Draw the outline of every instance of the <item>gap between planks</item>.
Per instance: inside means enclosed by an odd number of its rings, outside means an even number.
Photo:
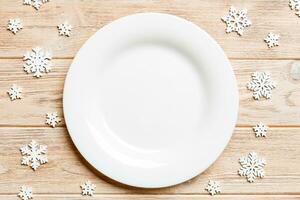
[[[53,129],[53,128],[46,125],[17,125],[1,124],[0,127],[1,129],[18,128],[25,128],[32,129],[36,128],[41,129],[49,129],[49,128]],[[269,128],[275,128],[273,129],[279,128],[277,129],[288,128],[294,129],[292,128],[300,128],[300,125],[268,125]],[[235,128],[251,128],[256,125],[236,125]],[[66,128],[66,125],[59,125],[55,127],[58,128]]]
[[[167,193],[151,193],[137,194],[117,193],[107,193],[103,194],[99,193],[94,193],[93,197],[125,197],[123,196],[130,197],[140,197],[155,196],[166,197],[170,196],[175,197],[183,197],[187,196],[202,197],[207,197],[211,198],[210,194],[205,193],[201,194],[197,193],[187,193],[183,194],[171,193],[165,194]],[[290,197],[294,196],[300,198],[300,192],[296,193],[259,193],[255,194],[251,193],[227,193],[223,194],[221,193],[216,196],[222,197],[220,196],[235,196],[235,197],[239,196],[243,197],[244,196],[264,196],[262,197],[271,196],[275,196],[280,197],[278,196],[286,197]],[[59,197],[63,196],[74,197],[83,197],[79,192],[78,194],[72,193],[40,193],[34,192],[34,196],[37,197]],[[0,197],[7,196],[11,196],[15,197],[16,195],[17,194],[9,193],[0,193]]]
[[[284,57],[280,58],[281,57],[275,58],[266,58],[244,57],[245,58],[239,57],[228,57],[229,60],[239,60],[243,61],[252,60],[262,61],[275,60],[275,61],[280,60],[284,61],[289,60],[300,60],[300,57],[290,58],[291,57],[287,58]],[[23,59],[23,57],[17,56],[10,56],[8,57],[4,56],[0,56],[0,60],[6,60]],[[64,57],[52,57],[52,60],[71,60],[75,58],[74,56],[68,56]],[[79,49],[78,50],[79,52]],[[25,54],[25,51],[24,52]],[[225,53],[226,55],[226,52]]]

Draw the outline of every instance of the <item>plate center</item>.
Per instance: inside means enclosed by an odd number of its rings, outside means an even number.
[[[110,129],[110,134],[112,133],[124,142],[132,146],[149,149],[158,149],[171,148],[179,145],[191,138],[194,138],[192,134],[201,134],[201,122],[204,121],[204,110],[207,105],[205,87],[197,66],[188,55],[178,49],[162,44],[135,44],[130,47],[120,51],[111,58],[101,75],[100,82],[100,93],[99,98],[101,111],[107,127]],[[172,139],[172,143],[168,142]]]

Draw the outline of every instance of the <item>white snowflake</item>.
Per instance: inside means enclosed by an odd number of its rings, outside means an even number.
[[[23,28],[23,26],[20,19],[18,18],[14,19],[9,19],[7,29],[11,31],[12,33],[16,34],[17,32]]]
[[[33,195],[32,188],[30,187],[22,186],[20,192],[19,191],[18,195],[22,200],[26,200],[33,199]]]
[[[280,36],[279,34],[275,34],[271,32],[269,33],[268,34],[266,38],[264,38],[264,40],[267,44],[269,48],[277,46],[279,46],[279,42]]]
[[[29,5],[32,6],[37,10],[39,10],[42,4],[43,4],[50,1],[51,0],[23,0],[23,4],[25,5]]]
[[[267,99],[271,98],[271,91],[276,87],[276,83],[271,80],[271,76],[270,73],[266,72],[254,72],[252,75],[252,80],[247,84],[247,88],[252,91],[253,91],[253,97],[255,100],[259,100],[261,97],[265,97]]]
[[[47,113],[46,116],[46,124],[48,124],[48,125],[53,127],[54,128],[61,120],[58,116],[57,112],[53,112],[51,113]]]
[[[239,159],[239,161],[241,165],[241,167],[238,172],[240,176],[245,176],[250,183],[254,182],[254,181],[256,178],[257,177],[263,178],[265,174],[264,169],[265,164],[266,166],[266,161],[263,159],[259,158],[257,154],[254,152],[250,152],[247,157],[243,157]]]
[[[82,190],[82,195],[86,195],[93,196],[93,195],[95,191],[96,185],[92,184],[89,180],[87,181],[83,184],[80,186]]]
[[[227,33],[233,32],[233,31],[238,33],[239,35],[243,35],[244,29],[249,26],[251,25],[251,21],[247,18],[247,9],[237,10],[235,7],[231,6],[229,10],[229,14],[228,15],[221,18],[226,24],[227,25],[226,32]]]
[[[72,26],[67,22],[65,22],[57,26],[59,33],[59,35],[66,36],[68,36],[69,38],[72,28]]]
[[[15,84],[13,84],[9,90],[7,92],[11,100],[12,101],[17,99],[21,99],[22,97],[22,93],[21,95],[22,91],[22,88],[18,86]]]
[[[23,157],[22,156],[21,164],[24,165],[30,166],[33,170],[36,170],[39,166],[48,162],[47,155],[46,156],[47,150],[47,146],[45,145],[40,145],[34,140],[32,140],[29,144],[24,146],[20,148],[21,153]]]
[[[205,188],[208,192],[209,194],[213,196],[213,195],[217,195],[216,194],[221,192],[221,187],[219,182],[217,181],[213,181],[209,180],[207,187]]]
[[[23,60],[25,61],[24,67],[24,71],[28,73],[35,73],[32,75],[38,78],[42,76],[42,73],[46,73],[50,72],[51,68],[51,64],[50,59],[51,61],[51,56],[49,52],[45,51],[38,47],[34,48],[33,48],[31,52],[27,52],[24,56]]]
[[[294,13],[300,17],[300,0],[290,0],[289,3],[291,10],[295,10],[296,12]]]
[[[261,122],[259,122],[255,127],[254,125],[253,130],[255,133],[256,137],[266,137],[267,135],[268,126],[267,126]]]

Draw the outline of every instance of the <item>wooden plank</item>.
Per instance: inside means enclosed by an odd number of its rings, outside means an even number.
[[[237,77],[240,94],[240,106],[238,124],[240,126],[252,126],[261,120],[271,126],[300,126],[300,89],[299,87],[300,79],[293,79],[294,75],[291,74],[292,66],[300,65],[300,61],[286,60],[282,61],[264,60],[232,60],[232,64]],[[57,111],[62,117],[62,96],[64,79],[71,61],[68,59],[53,59],[53,71],[38,79],[33,77],[29,74],[24,73],[22,67],[23,63],[21,59],[0,59],[0,103],[1,107],[0,118],[0,126],[22,126],[26,125],[39,126],[44,126],[46,112]],[[278,86],[273,92],[273,97],[269,100],[256,101],[252,99],[252,93],[245,87],[251,76],[251,73],[257,70],[264,70],[272,72],[273,79],[277,82]],[[13,83],[18,84],[23,87],[24,99],[18,100],[11,102],[6,92]]]
[[[300,194],[299,187],[300,189],[300,128],[270,128],[267,138],[256,138],[250,128],[237,128],[229,144],[225,150],[215,163],[207,170],[202,174],[190,181],[177,186],[163,189],[156,189],[150,190],[134,188],[122,185],[106,178],[91,167],[83,159],[73,145],[65,128],[0,128],[0,194],[15,194],[22,184],[33,186],[35,194],[55,194],[59,193],[64,194],[79,194],[80,190],[79,185],[88,179],[97,185],[97,194],[206,194],[205,187],[209,179],[221,181],[222,187],[222,194],[296,194]],[[49,163],[42,166],[35,172],[27,166],[21,166],[20,163],[21,156],[19,151],[19,147],[29,142],[32,138],[43,144],[48,145],[48,155]],[[240,177],[237,173],[239,166],[238,159],[252,151],[254,151],[267,160],[266,171],[266,177],[262,179],[258,179],[253,183],[248,183],[244,177]],[[196,151],[194,156],[198,156]]]
[[[161,200],[180,200],[184,199],[189,200],[210,200],[213,198],[208,195],[96,195],[92,197],[87,198],[93,200],[99,199],[104,200]],[[281,199],[288,200],[298,200],[300,199],[300,195],[255,195],[251,196],[247,195],[217,195],[213,197],[216,200],[242,200],[240,199],[247,200],[283,200]],[[36,198],[43,200],[67,200],[71,199],[73,200],[86,199],[87,197],[82,196],[78,195],[35,195],[35,199]],[[0,200],[14,200],[17,198],[14,196],[5,195],[1,196],[0,195]]]
[[[100,1],[96,0],[82,1],[78,0],[70,1],[58,0],[49,2],[42,6],[40,10],[36,11],[31,6],[22,6],[20,0],[7,0],[5,3],[0,5],[0,24],[3,28],[0,29],[0,53],[1,57],[21,57],[25,51],[37,45],[51,49],[55,57],[73,57],[83,43],[98,29],[104,25],[120,17],[135,13],[144,12],[160,12],[174,14],[182,17],[193,22],[201,27],[214,37],[224,49],[228,56],[232,58],[288,58],[290,59],[299,58],[300,44],[300,20],[289,7],[287,0],[279,0],[275,1],[263,0],[242,1],[226,0],[207,1],[191,0],[187,1],[173,0],[104,0]],[[231,5],[241,8],[247,8],[252,23],[251,27],[246,29],[244,36],[240,37],[235,33],[225,34],[225,25],[220,18],[228,13],[228,10]],[[8,19],[18,17],[23,19],[24,29],[16,35],[14,35],[5,29]],[[271,31],[281,34],[280,47],[269,49],[262,39]],[[59,37],[56,26],[66,20],[67,20],[75,27],[70,38]]]

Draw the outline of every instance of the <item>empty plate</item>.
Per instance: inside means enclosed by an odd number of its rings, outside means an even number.
[[[142,13],[123,17],[105,26],[95,33],[82,47],[77,54],[69,70],[65,83],[63,103],[66,123],[71,137],[79,151],[90,164],[102,173],[112,179],[131,186],[151,188],[164,187],[174,185],[190,179],[207,169],[217,158],[221,153],[230,139],[237,119],[238,107],[238,92],[235,77],[229,61],[220,47],[207,33],[194,24],[184,19],[172,15],[155,13]]]

